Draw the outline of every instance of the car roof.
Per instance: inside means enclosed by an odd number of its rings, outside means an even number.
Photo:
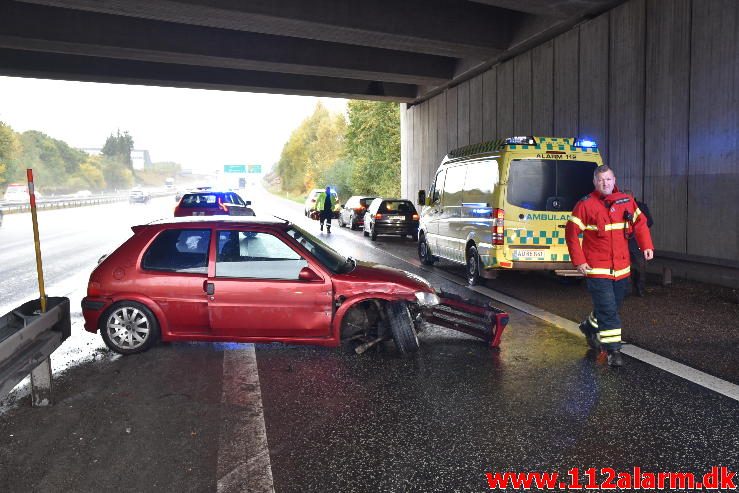
[[[240,223],[247,224],[257,224],[270,226],[283,225],[287,225],[291,222],[274,216],[268,217],[263,216],[259,217],[255,216],[182,216],[184,217],[166,218],[162,218],[140,226],[177,225],[189,224],[202,225],[209,223],[213,225],[217,224],[232,225]]]

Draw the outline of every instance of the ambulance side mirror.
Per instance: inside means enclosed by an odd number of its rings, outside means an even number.
[[[424,190],[419,190],[418,193],[417,200],[417,204],[420,205],[427,205],[426,202],[426,191]]]

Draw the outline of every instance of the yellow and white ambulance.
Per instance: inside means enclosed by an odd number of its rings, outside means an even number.
[[[418,192],[418,203],[423,206],[420,217],[418,251],[420,260],[429,266],[440,258],[465,265],[469,285],[478,284],[482,278],[495,278],[500,270],[547,270],[566,275],[574,273],[565,241],[565,225],[576,202],[593,190],[593,172],[602,162],[596,143],[592,140],[575,138],[522,136],[476,144],[453,150],[442,160],[427,196],[424,190]]]

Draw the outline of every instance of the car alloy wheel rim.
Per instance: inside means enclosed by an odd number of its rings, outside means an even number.
[[[424,240],[419,244],[420,254],[420,255],[422,259],[426,259],[427,255],[427,246],[425,240]]]
[[[476,276],[477,272],[476,260],[475,256],[471,255],[468,260],[468,276],[470,281],[474,280]]]
[[[134,349],[139,347],[145,343],[149,336],[150,332],[150,324],[146,315],[138,309],[131,307],[124,307],[116,310],[109,318],[106,327],[110,340],[117,346],[124,349]]]

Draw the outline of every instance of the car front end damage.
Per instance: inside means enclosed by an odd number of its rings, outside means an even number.
[[[342,316],[341,345],[351,352],[360,354],[386,340],[394,340],[399,352],[403,354],[414,353],[419,347],[417,334],[423,332],[429,324],[435,325],[467,334],[482,340],[488,348],[499,347],[502,333],[510,318],[507,313],[489,304],[464,299],[452,293],[419,291],[414,293],[416,300],[367,299],[355,305]]]

